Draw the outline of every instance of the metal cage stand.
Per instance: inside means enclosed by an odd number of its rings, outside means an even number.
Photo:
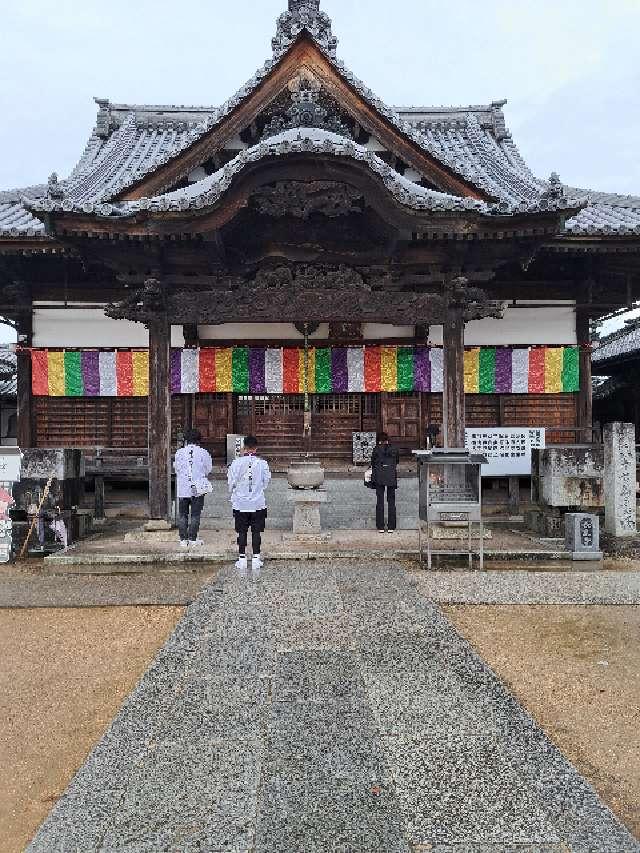
[[[480,571],[484,570],[484,529],[482,510],[481,466],[488,463],[484,456],[469,454],[466,450],[446,449],[427,451],[413,451],[418,458],[419,494],[419,521],[418,530],[420,563],[424,563],[424,532],[426,528],[426,550],[428,571],[433,569],[433,556],[467,555],[469,568],[473,570],[473,525],[477,523],[479,530],[478,554]],[[467,523],[467,549],[434,549],[433,544],[433,525],[448,522]]]

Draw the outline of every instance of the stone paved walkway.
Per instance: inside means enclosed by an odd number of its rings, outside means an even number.
[[[371,568],[328,562],[311,564],[270,563],[258,584],[238,579],[228,568],[197,599],[31,844],[28,853],[157,853],[163,851],[186,853],[407,853],[417,851],[454,853],[631,853],[640,847],[435,606],[420,595],[417,585],[399,566],[378,564]]]

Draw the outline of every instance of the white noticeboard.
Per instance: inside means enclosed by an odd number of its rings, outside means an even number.
[[[12,484],[20,480],[22,454],[19,447],[2,447],[0,451],[0,563],[7,563],[11,560],[12,540],[12,521],[10,515],[10,509],[14,502],[12,494]]]
[[[526,475],[531,475],[532,465],[532,450],[546,447],[546,436],[544,428],[513,427],[515,428],[466,428],[466,449],[473,453],[482,454],[489,460],[488,464],[482,466],[482,476],[490,477]]]

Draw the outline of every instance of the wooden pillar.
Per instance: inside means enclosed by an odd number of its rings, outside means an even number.
[[[151,520],[169,520],[171,515],[170,509],[171,493],[171,402],[170,379],[170,328],[166,314],[153,318],[149,323],[149,373],[148,428],[149,484],[149,514]]]
[[[102,451],[99,447],[96,453],[95,465],[96,471],[94,479],[94,520],[101,521],[105,519],[105,484]]]
[[[443,424],[443,437],[445,447],[454,448],[465,448],[465,404],[464,381],[464,326],[463,307],[453,303],[449,309],[443,327],[444,367]]]
[[[590,336],[589,316],[586,312],[578,310],[576,316],[576,328],[579,354],[580,381],[577,405],[577,425],[581,430],[577,441],[589,443],[592,441],[593,412],[592,403],[592,356]]]
[[[17,351],[17,445],[22,448],[33,448],[35,441],[33,430],[34,413],[33,408],[32,381],[32,371],[31,354],[27,349]],[[32,346],[32,316],[31,309],[21,317],[18,327],[19,344],[26,348]]]

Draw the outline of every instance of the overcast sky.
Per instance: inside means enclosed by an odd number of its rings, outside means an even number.
[[[637,154],[640,131],[640,62],[639,58],[640,0],[377,0],[323,0],[323,8],[331,15],[341,58],[386,102],[396,105],[470,104],[508,98],[507,121],[526,159],[542,178],[556,170],[567,184],[640,195],[640,158]],[[286,7],[286,0],[179,0],[2,0],[0,35],[0,189],[44,181],[53,169],[65,176],[78,159],[95,121],[94,95],[121,102],[219,104],[239,88],[268,57],[277,15]]]
[[[557,170],[564,182],[581,187],[640,195],[640,58],[640,0],[323,0],[323,7],[331,16],[341,59],[385,101],[396,106],[486,103],[507,97],[506,119],[524,156],[541,178]],[[0,190],[42,182],[54,170],[64,177],[78,160],[95,122],[94,96],[135,103],[220,104],[236,91],[270,55],[277,15],[286,8],[286,0],[179,0],[0,0]]]

